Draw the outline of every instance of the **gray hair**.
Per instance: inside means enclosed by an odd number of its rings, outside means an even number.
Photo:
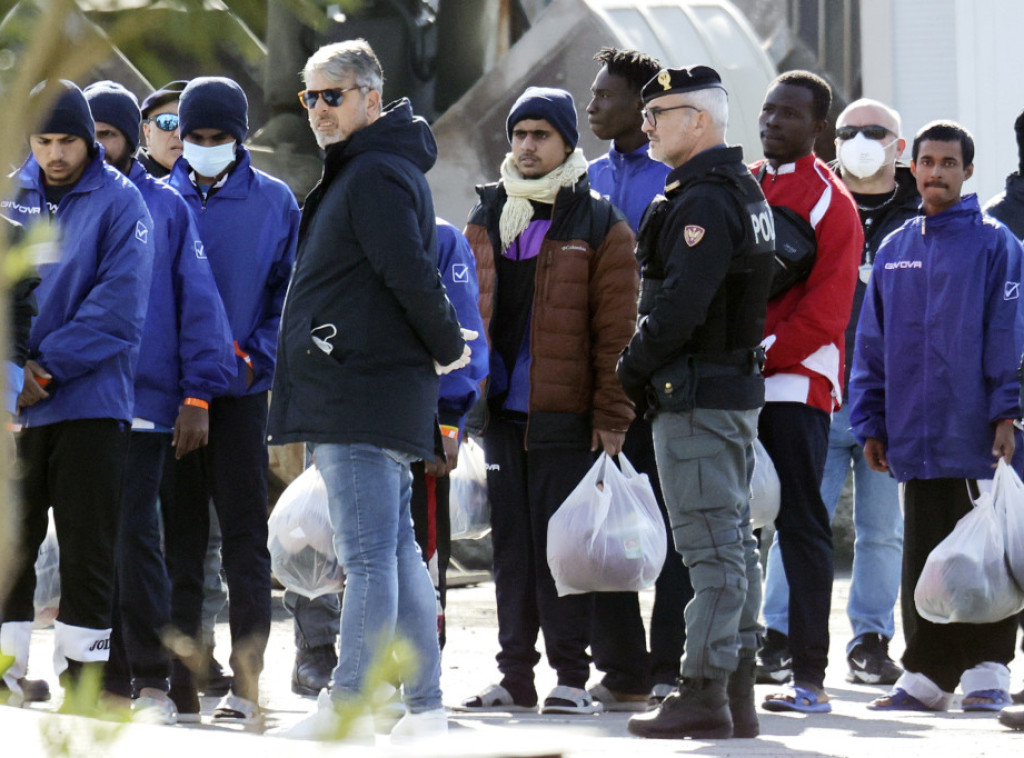
[[[383,94],[384,77],[378,58],[369,44],[363,39],[359,38],[330,44],[321,47],[309,58],[301,74],[306,83],[315,71],[334,81],[341,82],[354,75],[355,85]]]
[[[688,98],[692,105],[699,108],[707,113],[713,125],[720,130],[724,139],[728,124],[729,114],[728,95],[724,89],[717,87],[711,87],[688,93]]]

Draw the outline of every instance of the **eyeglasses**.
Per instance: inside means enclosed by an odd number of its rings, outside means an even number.
[[[153,117],[145,119],[145,122],[155,123],[160,130],[167,132],[173,132],[179,128],[179,115],[171,113],[164,113]]]
[[[873,125],[853,126],[836,127],[836,137],[841,140],[849,140],[854,138],[858,133],[862,133],[867,138],[871,140],[880,140],[884,138],[889,134],[895,134],[889,129],[880,125]]]
[[[652,127],[657,127],[657,118],[662,114],[666,112],[681,109],[691,109],[700,114],[703,110],[691,105],[685,104],[677,106],[665,108],[652,108],[650,109],[644,108],[641,112],[643,116]]]
[[[346,92],[358,89],[365,89],[360,84],[343,89],[337,88],[318,90],[304,90],[298,93],[299,98],[304,107],[311,110],[316,106],[318,98],[322,97],[325,103],[330,107],[336,107],[340,105]]]

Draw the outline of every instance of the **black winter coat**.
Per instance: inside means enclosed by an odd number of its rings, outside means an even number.
[[[438,383],[432,362],[447,364],[459,358],[464,346],[454,308],[447,298],[437,270],[434,208],[424,173],[436,161],[436,144],[427,123],[414,115],[407,99],[390,104],[378,120],[354,133],[349,140],[328,147],[323,177],[307,198],[303,210],[298,251],[282,317],[267,442],[367,443],[430,459],[434,458]]]

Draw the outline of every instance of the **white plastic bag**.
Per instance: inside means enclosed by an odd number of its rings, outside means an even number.
[[[652,585],[659,575],[666,556],[667,534],[648,476],[637,473],[624,455],[618,455],[622,471],[603,453],[551,518],[548,525],[547,558],[559,596],[597,591],[639,591]]]
[[[52,625],[58,614],[61,592],[60,575],[59,570],[60,556],[53,515],[50,511],[48,531],[39,549],[35,563],[36,583],[34,598],[35,628],[44,628]]]
[[[1013,469],[1000,458],[993,482],[993,498],[1003,518],[1006,561],[1010,572],[1017,585],[1024,590],[1024,483]]]
[[[994,491],[981,493],[972,510],[958,521],[952,532],[931,551],[914,591],[914,598],[918,613],[924,618],[935,623],[992,623],[1014,615],[1024,608],[1024,593],[1011,576],[1006,559],[1003,508],[996,500]]]
[[[344,574],[336,558],[333,543],[333,530],[329,521],[326,486],[318,469],[311,465],[284,490],[271,514],[268,525],[268,548],[271,554],[272,570],[277,579],[288,589],[309,598],[314,598],[324,594],[340,592],[344,586]]]
[[[756,438],[753,443],[755,458],[755,465],[751,482],[750,512],[752,528],[759,529],[773,523],[778,516],[781,499],[780,482],[773,462],[760,440]]]
[[[449,508],[452,540],[473,539],[482,538],[490,532],[490,505],[488,497],[486,474],[486,463],[483,448],[467,436],[460,445],[457,468],[450,474]]]

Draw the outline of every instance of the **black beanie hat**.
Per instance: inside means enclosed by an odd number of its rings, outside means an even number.
[[[56,89],[60,92],[46,117],[37,128],[31,134],[67,134],[80,137],[89,145],[95,144],[95,124],[87,101],[83,93],[72,81],[62,80],[46,80],[34,87],[29,97],[34,100]]]
[[[241,87],[234,81],[225,77],[200,77],[190,81],[182,93],[179,103],[179,113],[180,133],[182,137],[198,129],[212,128],[229,133],[241,144],[248,134],[247,111],[247,99]]]
[[[151,111],[168,103],[179,100],[181,95],[188,83],[188,80],[174,80],[164,85],[146,97],[141,104],[141,113],[143,118],[148,118]]]
[[[138,149],[141,115],[136,96],[120,84],[107,80],[91,84],[83,91],[89,104],[94,120],[110,124],[116,128],[124,135],[130,146],[132,154]]]
[[[577,116],[572,95],[564,89],[541,87],[529,87],[514,103],[507,119],[506,127],[508,140],[511,144],[513,127],[519,122],[526,119],[546,120],[560,133],[570,148],[575,149],[578,143]]]

